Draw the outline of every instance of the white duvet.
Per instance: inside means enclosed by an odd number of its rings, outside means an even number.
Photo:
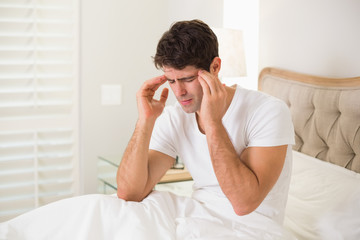
[[[19,239],[50,240],[81,239],[91,240],[132,239],[166,240],[177,239],[204,239],[208,240],[215,239],[227,240],[234,239],[292,239],[291,235],[274,221],[255,212],[243,217],[239,217],[234,214],[232,208],[224,207],[225,200],[204,191],[195,192],[194,198],[182,197],[166,192],[155,191],[140,203],[122,201],[114,195],[103,195],[99,194],[76,197],[59,201],[36,209],[4,223],[0,224],[0,239],[14,240]]]
[[[127,202],[119,199],[114,195],[87,195],[59,201],[36,209],[4,223],[0,223],[0,239],[33,239],[37,240],[48,239],[54,240],[63,239],[109,240],[114,239],[158,240],[185,239],[219,239],[223,240],[234,239],[292,239],[293,234],[300,240],[324,239],[328,240],[343,239],[360,240],[360,174],[353,172],[294,151],[293,156],[293,170],[285,219],[285,227],[288,231],[271,220],[254,212],[244,217],[237,217],[225,199],[204,191],[196,191],[192,198],[179,196],[166,192],[155,191],[141,203]]]
[[[295,235],[300,240],[315,240],[319,239],[330,240],[360,240],[360,174],[354,172],[333,164],[326,162],[317,159],[301,153],[293,151],[293,168],[285,217],[285,227]]]

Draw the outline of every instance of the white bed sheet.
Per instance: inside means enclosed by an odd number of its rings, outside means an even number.
[[[308,240],[317,239],[360,239],[360,175],[354,172],[333,164],[322,161],[299,152],[293,151],[293,169],[288,201],[285,216],[284,226],[293,233],[300,240],[304,239]]]
[[[53,240],[76,239],[93,240],[106,239],[143,240],[202,239],[206,240],[217,239],[221,240],[244,239],[284,239],[288,240],[293,238],[284,228],[272,220],[255,212],[240,218],[234,214],[232,207],[224,203],[228,199],[217,197],[208,192],[202,191],[196,191],[194,198],[182,197],[166,192],[155,191],[140,203],[122,201],[114,195],[104,195],[100,194],[83,196],[66,199],[36,209],[4,223],[0,223],[0,239],[15,240],[25,240],[29,239],[40,240]]]
[[[270,221],[260,220],[249,216],[245,221],[234,224],[224,219],[218,218],[213,206],[220,200],[213,196],[201,195],[196,199],[185,197],[177,197],[170,193],[156,191],[151,196],[141,203],[127,202],[120,200],[114,195],[89,195],[72,198],[56,202],[27,213],[6,223],[0,223],[0,239],[88,239],[224,239],[292,239],[290,235],[279,226]],[[328,239],[360,239],[360,174],[353,172],[332,164],[324,162],[293,150],[293,170],[288,202],[285,218],[285,228],[299,239]],[[165,185],[157,189],[172,191],[188,197],[191,193],[191,182],[186,182],[175,186]],[[186,203],[190,206],[179,215],[177,208]],[[206,205],[201,198],[209,200]],[[231,211],[228,209],[221,209],[217,211]]]

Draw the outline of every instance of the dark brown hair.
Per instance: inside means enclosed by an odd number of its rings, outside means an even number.
[[[164,33],[157,46],[157,50],[154,59],[155,66],[159,69],[165,66],[181,70],[187,66],[192,66],[209,71],[210,65],[213,59],[218,56],[218,44],[217,37],[207,24],[199,20],[193,20],[189,21],[182,21],[174,23],[169,30]]]

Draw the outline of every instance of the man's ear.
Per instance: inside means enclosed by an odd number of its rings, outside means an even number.
[[[213,74],[218,75],[219,72],[221,68],[221,59],[219,57],[215,57],[210,65],[210,73]]]

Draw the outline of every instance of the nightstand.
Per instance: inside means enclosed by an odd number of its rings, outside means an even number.
[[[105,156],[98,156],[98,178],[100,182],[99,186],[98,191],[106,194],[115,193],[117,189],[116,176],[117,170],[121,160],[121,155]],[[173,183],[193,180],[190,174],[186,168],[182,169],[175,169],[171,168],[167,172],[162,178],[158,184]]]

